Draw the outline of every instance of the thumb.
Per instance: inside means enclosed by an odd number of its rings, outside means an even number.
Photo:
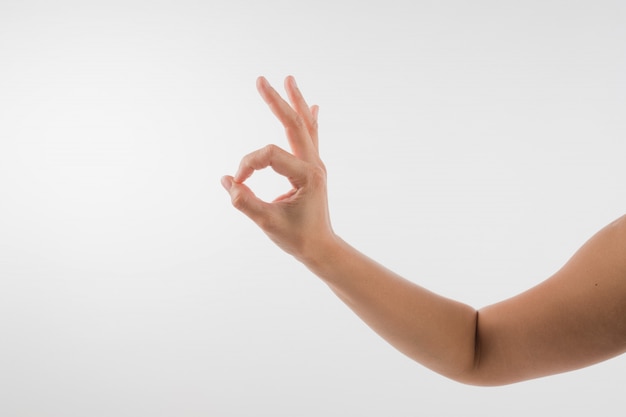
[[[230,195],[232,204],[236,208],[253,220],[256,224],[261,224],[263,219],[268,215],[269,210],[268,203],[261,200],[253,193],[251,189],[244,184],[235,182],[233,176],[223,176],[221,180],[222,185]]]

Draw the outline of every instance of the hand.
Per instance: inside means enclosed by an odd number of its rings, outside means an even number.
[[[313,257],[320,247],[334,238],[329,216],[327,200],[326,169],[319,156],[318,143],[318,127],[317,122],[318,106],[308,106],[298,88],[293,77],[289,76],[285,80],[285,88],[291,105],[284,100],[269,84],[264,77],[257,78],[257,90],[284,127],[292,154],[275,145],[269,145],[243,157],[236,175],[222,177],[222,185],[230,194],[233,206],[248,216],[282,249],[302,261]],[[270,203],[260,200],[243,182],[257,170],[269,167],[288,179],[293,188]]]

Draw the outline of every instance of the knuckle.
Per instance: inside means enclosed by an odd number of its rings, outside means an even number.
[[[247,198],[244,193],[238,190],[233,190],[232,194],[231,195],[231,202],[234,207],[240,211],[247,207]]]
[[[266,164],[270,166],[272,165],[272,161],[274,157],[279,150],[278,146],[273,144],[269,144],[262,148],[262,158],[266,163]]]
[[[311,123],[311,131],[315,132],[319,131],[318,130],[319,125],[317,119],[313,119],[313,121]]]
[[[250,166],[255,157],[256,153],[257,152],[253,152],[246,154],[242,159],[239,166]]]
[[[304,120],[299,114],[295,113],[294,113],[291,118],[291,124],[294,129],[298,130],[302,130],[305,126]]]
[[[262,149],[264,153],[268,156],[270,156],[276,153],[278,149],[278,146],[273,144],[268,144]]]
[[[319,163],[320,164],[313,165],[309,171],[309,179],[312,183],[317,184],[321,184],[326,182],[326,170],[323,164]]]
[[[264,167],[266,163],[270,162],[278,147],[270,144],[263,147],[244,156],[241,162],[241,167],[248,167],[256,170]]]

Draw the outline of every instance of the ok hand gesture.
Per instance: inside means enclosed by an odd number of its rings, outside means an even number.
[[[264,100],[283,126],[291,149],[291,153],[275,145],[268,145],[247,155],[242,159],[237,172],[234,176],[223,176],[222,185],[229,192],[233,206],[248,216],[281,248],[302,261],[312,258],[321,247],[335,238],[331,227],[328,209],[326,179],[326,169],[319,156],[318,145],[318,127],[317,123],[318,105],[309,107],[298,88],[293,76],[285,78],[285,88],[291,105],[281,97],[265,78],[259,77],[257,81],[257,89]],[[287,178],[293,188],[270,203],[260,200],[244,182],[256,171],[270,166],[277,173]]]

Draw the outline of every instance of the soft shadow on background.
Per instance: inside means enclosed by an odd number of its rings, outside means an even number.
[[[233,209],[218,179],[234,172],[242,155],[269,143],[287,146],[281,127],[257,95],[254,78],[263,74],[282,91],[283,76],[294,74],[310,103],[320,104],[321,153],[328,168],[331,212],[335,231],[360,250],[417,283],[478,308],[513,295],[550,276],[595,231],[624,213],[626,202],[626,51],[626,7],[621,1],[263,1],[8,1],[0,2],[0,410],[2,416],[410,416],[419,415],[545,416],[573,412],[607,416],[622,415],[626,360],[623,356],[584,370],[500,388],[474,388],[450,382],[397,353],[356,318],[318,279],[278,249],[245,217]],[[285,181],[262,171],[250,180],[261,196],[270,199],[285,191]]]

